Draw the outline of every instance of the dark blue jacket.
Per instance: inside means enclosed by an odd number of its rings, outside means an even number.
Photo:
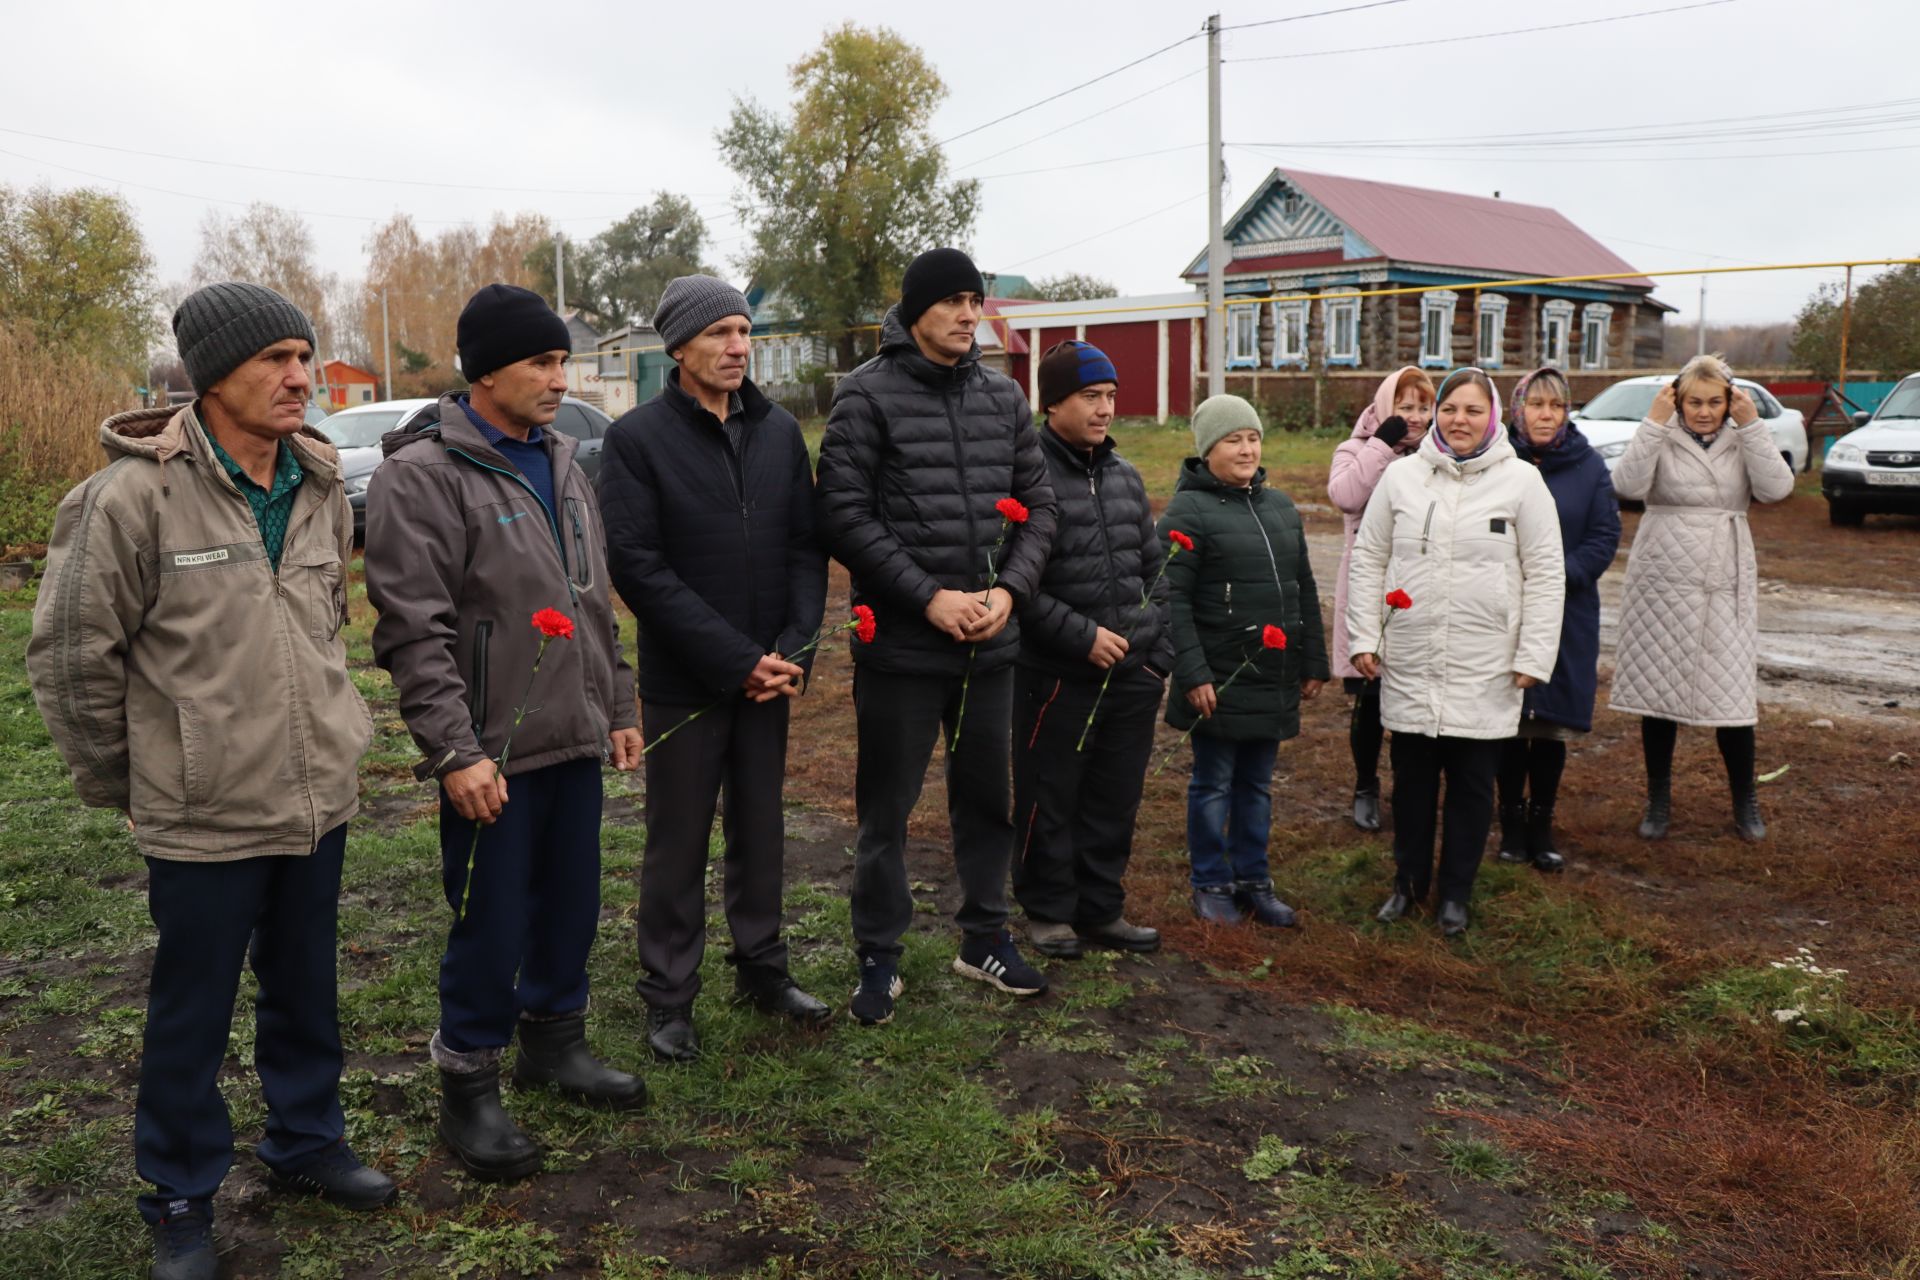
[[[1557,662],[1551,681],[1526,691],[1522,719],[1542,719],[1584,732],[1590,730],[1596,696],[1600,614],[1598,580],[1614,562],[1622,532],[1617,503],[1606,464],[1574,425],[1558,448],[1539,453],[1516,432],[1510,434],[1518,457],[1536,464],[1558,507],[1565,560],[1566,587],[1564,612]]]

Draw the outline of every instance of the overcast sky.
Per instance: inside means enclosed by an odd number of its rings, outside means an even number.
[[[736,278],[743,241],[713,139],[737,95],[785,108],[788,67],[840,20],[889,25],[927,52],[951,89],[935,120],[945,140],[1196,32],[1212,6],[1169,0],[1108,0],[1095,4],[654,3],[340,0],[281,5],[200,0],[178,6],[70,0],[8,9],[8,70],[0,79],[0,182],[117,187],[135,205],[165,280],[186,275],[204,212],[265,200],[306,213],[326,269],[358,277],[368,228],[399,210],[432,228],[520,209],[539,210],[582,239],[662,189],[687,193],[708,216],[715,254]],[[1910,98],[1920,8],[1897,0],[1739,0],[1528,35],[1516,29],[1666,9],[1686,0],[1599,0],[1581,5],[1520,0],[1400,0],[1371,9],[1227,32],[1223,130],[1229,146],[1229,213],[1274,164],[1481,194],[1555,207],[1642,270],[1920,255],[1920,99]],[[983,269],[1032,275],[1090,271],[1135,294],[1181,289],[1178,271],[1205,243],[1205,41],[1197,38],[1095,85],[952,142],[948,158],[959,175],[985,178],[973,249]],[[1788,319],[1826,271],[1717,276],[1708,288],[1709,321]],[[1604,147],[1459,143],[1487,135],[1612,129],[1653,125],[1658,139]],[[1220,11],[1228,27],[1360,3],[1352,0],[1244,0]],[[1660,293],[1689,322],[1697,312],[1697,278],[1663,280]]]

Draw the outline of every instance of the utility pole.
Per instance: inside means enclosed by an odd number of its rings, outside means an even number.
[[[1697,337],[1697,355],[1704,356],[1707,350],[1706,331],[1706,309],[1707,277],[1703,274],[1700,279],[1699,307]]]
[[[1848,370],[1852,283],[1853,266],[1849,265],[1846,269],[1846,276],[1841,328],[1838,379],[1838,389],[1844,406],[1844,401]]]
[[[556,231],[554,239],[556,297],[555,312],[564,316],[565,308],[563,245],[560,235]]]
[[[1225,340],[1224,277],[1227,249],[1223,233],[1222,189],[1223,183],[1222,138],[1220,16],[1216,13],[1206,19],[1208,62],[1208,217],[1209,221],[1207,297],[1206,350],[1208,369],[1208,395],[1219,395],[1225,391]]]
[[[384,399],[392,400],[391,379],[391,353],[392,349],[389,328],[388,291],[384,288],[381,292],[384,375]]]

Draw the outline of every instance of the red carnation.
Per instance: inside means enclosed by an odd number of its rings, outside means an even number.
[[[1029,518],[1029,508],[1011,496],[996,501],[995,509],[1006,521],[1016,524],[1024,524]]]
[[[872,643],[877,633],[877,623],[873,610],[868,606],[862,604],[854,606],[852,611],[856,620],[854,630],[857,639],[863,643]]]
[[[1191,552],[1195,547],[1194,541],[1190,536],[1179,530],[1170,530],[1168,536],[1170,541],[1182,549]]]
[[[1269,624],[1262,629],[1262,648],[1277,650],[1284,650],[1287,646],[1287,638],[1283,630],[1277,626]]]
[[[532,615],[532,624],[546,640],[572,638],[575,624],[567,616],[551,608],[544,608]]]
[[[1410,596],[1403,590],[1396,589],[1387,594],[1385,601],[1389,608],[1397,610],[1410,608],[1413,603]]]

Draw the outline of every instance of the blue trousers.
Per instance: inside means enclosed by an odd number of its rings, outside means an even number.
[[[548,1017],[584,1010],[588,1000],[587,962],[599,918],[602,776],[600,759],[584,757],[509,777],[508,800],[496,822],[483,828],[475,851],[475,823],[460,817],[442,790],[440,824],[444,888],[449,904],[457,908],[466,878],[469,853],[473,851],[473,883],[464,915],[451,929],[440,967],[441,1038],[446,1047],[460,1053],[503,1047],[511,1042],[520,1014]]]
[[[1190,739],[1194,765],[1188,789],[1187,839],[1191,865],[1191,884],[1196,888],[1225,886],[1237,882],[1263,881],[1269,878],[1268,851],[1271,816],[1270,784],[1279,745],[1277,738],[1234,742],[1197,732]]]
[[[327,833],[307,857],[272,856],[212,863],[149,859],[149,909],[159,934],[151,976],[136,1108],[134,1144],[137,1171],[155,1190],[138,1198],[141,1215],[157,1223],[174,1200],[205,1203],[213,1198],[232,1162],[234,1131],[216,1080],[225,1057],[242,964],[249,961],[257,979],[255,1064],[268,1108],[266,1135],[256,1152],[271,1166],[291,1167],[342,1139],[345,1123],[337,1092],[344,1059],[337,1018],[337,908],[346,829],[344,824]]]

